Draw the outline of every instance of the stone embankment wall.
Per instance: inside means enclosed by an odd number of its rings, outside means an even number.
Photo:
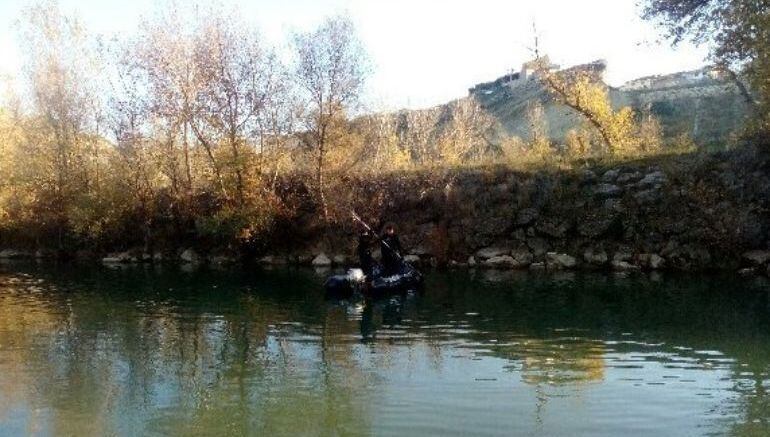
[[[682,270],[729,270],[768,275],[770,267],[770,154],[750,147],[728,153],[665,157],[611,166],[597,164],[564,171],[519,172],[504,168],[486,168],[437,174],[415,173],[346,181],[344,198],[353,199],[344,208],[354,208],[377,229],[389,221],[396,222],[408,260],[422,265],[509,269]],[[358,228],[352,220],[341,219],[328,225],[312,205],[306,205],[283,223],[281,231],[267,237],[265,249],[250,258],[231,249],[180,248],[153,253],[130,251],[105,255],[101,262],[112,264],[173,261],[189,265],[224,265],[243,261],[274,265],[299,264],[322,266],[348,266],[354,264]],[[25,252],[8,249],[0,251],[0,259],[50,257],[51,251]]]
[[[768,274],[770,255],[770,165],[766,155],[744,150],[727,154],[682,156],[661,161],[643,161],[615,167],[594,167],[562,172],[523,173],[489,169],[453,175],[431,185],[425,179],[400,181],[378,214],[371,215],[377,224],[393,221],[398,223],[403,244],[411,261],[428,265],[465,266],[510,269],[701,270],[728,270]],[[329,231],[339,239],[314,240],[308,245],[287,250],[288,255],[273,254],[261,260],[266,263],[302,262],[319,265],[346,264],[353,259],[355,239],[354,227],[341,227]]]

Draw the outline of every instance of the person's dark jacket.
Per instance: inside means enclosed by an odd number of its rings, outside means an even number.
[[[393,273],[397,271],[401,264],[402,248],[399,240],[397,234],[386,234],[381,240],[381,248],[383,267],[388,271]]]
[[[372,255],[371,246],[371,238],[367,235],[360,236],[357,248],[357,252],[361,269],[362,269],[367,276],[371,275],[373,269],[375,265],[374,259]]]

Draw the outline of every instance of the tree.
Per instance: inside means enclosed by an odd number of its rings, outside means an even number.
[[[142,94],[142,79],[138,71],[126,62],[119,62],[118,75],[109,104],[109,122],[115,142],[116,158],[114,168],[120,176],[116,184],[121,189],[109,198],[114,201],[123,201],[121,205],[127,216],[137,216],[143,231],[145,252],[149,251],[151,243],[151,232],[154,213],[155,199],[162,185],[158,180],[164,166],[157,163],[172,163],[175,168],[164,173],[170,177],[172,186],[176,192],[179,183],[174,159],[170,160],[166,158],[155,159],[153,143],[155,139],[150,134],[151,128],[149,120],[151,116],[146,98]]]
[[[674,44],[688,40],[711,47],[711,57],[735,82],[750,105],[755,108],[761,129],[767,131],[770,127],[770,0],[645,0],[643,17],[656,22],[667,29],[667,35]],[[740,76],[748,78],[751,90],[744,85]]]
[[[602,82],[596,68],[589,67],[577,67],[555,72],[551,72],[548,65],[541,65],[538,69],[538,76],[548,91],[556,97],[558,101],[582,115],[592,127],[596,129],[609,152],[615,154],[627,150],[634,142],[634,113],[631,108],[625,107],[618,110],[614,110],[609,98],[606,85]]]
[[[26,126],[27,159],[37,161],[29,165],[41,170],[28,181],[35,183],[30,188],[36,190],[41,222],[49,221],[56,235],[59,247],[63,247],[63,240],[71,226],[86,230],[95,218],[88,210],[98,202],[102,157],[99,152],[105,144],[98,137],[98,118],[101,111],[96,93],[96,59],[85,31],[78,21],[61,13],[56,2],[48,1],[31,6],[26,10],[23,31],[25,42],[26,68],[33,98],[33,110],[38,116],[27,120],[33,125]]]
[[[124,46],[119,65],[123,72],[122,77],[130,79],[131,90],[138,89],[142,92],[128,97],[133,100],[146,100],[141,105],[152,125],[155,136],[162,138],[166,148],[163,169],[172,184],[172,189],[178,198],[183,191],[188,201],[194,189],[195,182],[190,122],[196,95],[202,84],[194,67],[193,26],[177,9],[162,10],[153,20],[141,22],[139,34]],[[209,163],[215,176],[219,181],[220,170],[213,154],[208,153]]]
[[[545,109],[539,100],[535,100],[527,104],[527,120],[529,125],[530,139],[529,151],[542,159],[547,160],[553,153],[550,139],[548,135],[548,121],[545,115]]]
[[[238,205],[243,205],[247,173],[250,167],[253,150],[247,143],[251,135],[259,130],[261,121],[267,110],[267,103],[272,97],[274,83],[278,80],[275,57],[263,49],[257,36],[253,33],[241,30],[246,26],[239,26],[234,18],[214,15],[196,32],[195,47],[195,67],[202,84],[197,93],[190,123],[197,138],[206,148],[225,147],[230,153],[225,166],[233,174],[235,198]]]
[[[476,99],[472,97],[455,101],[446,106],[440,115],[436,128],[434,158],[439,163],[454,165],[480,158],[486,155],[491,146],[491,133],[494,129],[495,121]]]
[[[324,189],[325,158],[328,150],[344,131],[349,111],[353,110],[359,99],[367,73],[366,58],[362,45],[356,36],[352,22],[347,17],[334,17],[327,20],[314,31],[295,35],[294,40],[297,61],[295,71],[295,77],[299,87],[303,90],[307,109],[303,118],[309,144],[315,154],[315,183],[319,201],[323,209],[324,216],[328,218],[328,211]]]
[[[196,10],[189,16],[183,11],[168,8],[153,20],[144,23],[140,35],[125,50],[126,77],[136,76],[143,92],[132,98],[147,99],[147,115],[152,124],[154,148],[164,163],[163,168],[176,194],[179,185],[186,188],[188,203],[196,196],[204,196],[211,200],[205,217],[195,217],[197,223],[209,234],[232,235],[263,221],[266,205],[275,199],[269,188],[274,184],[280,164],[277,151],[286,143],[286,137],[293,128],[292,105],[294,99],[289,86],[286,71],[272,50],[263,45],[257,33],[240,21],[235,12],[228,13],[212,10]],[[265,165],[267,152],[275,159],[272,166]],[[267,183],[270,176],[274,179],[272,185]]]

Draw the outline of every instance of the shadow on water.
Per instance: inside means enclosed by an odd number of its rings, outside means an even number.
[[[770,287],[762,280],[715,276],[624,277],[584,274],[537,275],[514,272],[439,272],[429,275],[425,293],[375,301],[326,301],[321,286],[325,273],[299,269],[215,271],[144,266],[116,269],[25,264],[4,267],[0,274],[0,434],[209,434],[215,431],[236,435],[487,434],[584,435],[630,433],[766,435],[770,430],[770,405],[768,395],[770,356]]]

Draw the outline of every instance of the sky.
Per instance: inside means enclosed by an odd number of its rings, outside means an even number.
[[[268,43],[285,48],[290,32],[312,29],[328,16],[342,14],[350,16],[368,53],[372,70],[365,96],[365,104],[373,110],[428,107],[464,96],[473,84],[492,80],[515,69],[531,57],[534,44],[533,22],[536,26],[541,53],[548,54],[553,62],[567,66],[603,59],[608,61],[607,82],[615,86],[639,77],[701,68],[706,62],[706,49],[684,44],[673,49],[661,36],[660,29],[640,18],[637,0],[268,0],[218,0],[227,8],[237,8],[246,23],[257,27]],[[156,0],[58,0],[63,12],[77,15],[90,33],[109,37],[134,34],[142,16],[153,16],[160,2]],[[25,7],[31,3],[27,0],[0,0],[0,76],[19,77],[22,63],[16,22]]]

